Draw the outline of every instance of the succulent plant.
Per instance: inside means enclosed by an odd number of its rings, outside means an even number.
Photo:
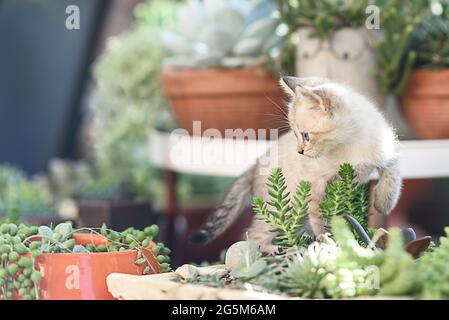
[[[421,68],[437,70],[449,68],[449,44],[447,40],[449,32],[449,1],[434,1],[434,5],[430,7],[433,16],[423,22],[423,24],[412,33],[411,47],[416,53],[416,58],[414,68]]]
[[[433,251],[425,253],[421,259],[418,269],[417,276],[417,281],[420,285],[421,297],[425,299],[449,299],[449,269],[446,267],[449,259],[449,227],[445,227],[446,236],[440,238],[440,246]]]
[[[281,20],[275,15],[275,6],[271,0],[257,0],[253,1],[235,0],[206,0],[202,2],[195,0],[190,0],[187,5],[179,8],[177,14],[177,32],[166,31],[162,32],[162,43],[173,55],[165,60],[165,67],[182,68],[222,67],[232,68],[248,66],[257,66],[264,65],[267,61],[267,52],[279,44],[281,37],[275,32]]]
[[[33,181],[24,180],[17,183],[6,186],[3,197],[0,200],[0,212],[8,214],[14,212],[19,215],[45,215],[54,214],[56,211],[50,190],[43,185],[41,185]]]

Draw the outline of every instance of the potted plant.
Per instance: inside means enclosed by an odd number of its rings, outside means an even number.
[[[436,139],[449,138],[449,45],[447,40],[449,32],[449,6],[442,7],[442,4],[436,15],[424,21],[422,25],[413,32],[412,36],[411,49],[416,53],[416,57],[411,74],[405,87],[400,96],[400,102],[403,115],[418,138],[427,139]]]
[[[94,177],[92,180],[82,187],[78,200],[79,214],[79,224],[85,226],[91,226],[98,229],[104,222],[115,230],[121,231],[131,226],[138,228],[142,228],[149,224],[157,222],[159,215],[152,207],[150,202],[146,199],[141,198],[133,191],[134,189],[122,182],[116,174],[109,171],[108,173],[101,173]]]
[[[165,61],[161,75],[163,92],[168,96],[172,110],[181,127],[193,133],[193,120],[202,121],[197,133],[201,134],[209,128],[218,129],[221,134],[225,135],[225,129],[255,129],[269,129],[280,128],[279,119],[274,120],[272,114],[279,114],[279,118],[283,115],[282,99],[283,95],[275,79],[268,71],[268,51],[279,44],[280,38],[275,32],[280,20],[273,16],[274,6],[271,0],[245,1],[233,1],[222,0],[202,3],[193,1],[178,10],[177,33],[166,31],[162,33],[162,43],[172,53]]]
[[[374,100],[380,109],[384,108],[385,100],[385,95],[396,90],[396,86],[400,86],[403,66],[400,62],[413,26],[419,17],[418,13],[422,5],[414,2],[386,1],[301,1],[292,2],[279,0],[278,6],[282,19],[289,27],[289,32],[297,38],[295,66],[296,75],[305,77],[310,76],[321,76],[345,83],[359,90]],[[375,5],[379,10],[379,26],[369,26],[373,21],[366,12],[368,5]],[[394,46],[390,44],[394,38]]]
[[[31,299],[56,300],[69,299],[73,300],[84,299],[113,299],[106,287],[106,277],[111,273],[117,272],[138,275],[170,271],[169,256],[170,250],[161,243],[155,244],[152,240],[158,231],[158,227],[153,225],[141,231],[130,228],[123,232],[119,232],[108,229],[105,225],[98,229],[73,229],[71,223],[62,223],[53,228],[42,226],[27,226],[23,224],[3,223],[0,227],[0,299]]]

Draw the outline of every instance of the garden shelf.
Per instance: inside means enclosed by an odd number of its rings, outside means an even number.
[[[255,140],[229,140],[217,138],[204,142],[198,137],[174,133],[169,133],[152,130],[149,141],[149,149],[150,161],[155,165],[169,171],[203,175],[237,177],[252,165],[258,157],[277,141]],[[400,142],[400,170],[404,179],[432,178],[449,177],[449,139],[441,140],[405,140]],[[210,155],[210,161],[197,161],[202,154]]]

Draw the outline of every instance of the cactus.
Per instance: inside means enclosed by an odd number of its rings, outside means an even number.
[[[208,0],[201,2],[194,0],[190,0],[187,5],[178,9],[177,16],[177,32],[164,31],[161,36],[163,45],[173,54],[165,60],[165,66],[173,68],[190,68],[221,67],[232,68],[248,66],[258,66],[267,64],[269,50],[277,46],[281,39],[275,31],[279,23],[279,18],[275,17],[274,12],[275,8],[271,0],[243,1],[221,0]]]

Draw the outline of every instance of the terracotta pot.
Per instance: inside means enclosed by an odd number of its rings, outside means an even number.
[[[119,252],[89,253],[79,254],[67,253],[43,254],[36,258],[35,263],[35,268],[41,272],[43,276],[39,286],[39,291],[40,299],[45,300],[105,300],[114,299],[107,289],[106,278],[110,273],[123,273],[137,275],[142,275],[144,270],[145,265],[135,265],[137,254],[136,250]],[[107,239],[102,236],[94,234],[74,234],[74,238],[77,244],[84,244],[92,243],[96,245],[107,244]],[[152,273],[157,270],[158,265],[150,253],[144,252],[153,267]]]
[[[198,133],[203,134],[204,130],[211,128],[218,129],[221,135],[225,134],[225,129],[254,129],[257,134],[257,129],[276,129],[280,128],[282,112],[280,108],[286,110],[285,102],[286,98],[274,77],[265,70],[258,68],[246,69],[216,69],[194,70],[163,70],[161,76],[164,93],[169,97],[171,107],[180,126],[193,134],[193,120],[201,121],[201,128]],[[265,136],[269,138],[270,132],[268,131]],[[262,134],[257,138],[264,138]]]
[[[425,139],[436,139],[449,138],[449,70],[436,71],[416,70],[412,73],[407,85],[400,96],[400,101],[402,112],[405,118],[417,137]]]

